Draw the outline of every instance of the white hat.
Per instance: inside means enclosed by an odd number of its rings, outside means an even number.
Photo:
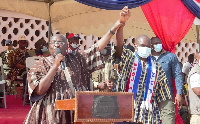
[[[27,40],[25,36],[26,35],[21,35],[18,37],[18,41],[23,40]]]

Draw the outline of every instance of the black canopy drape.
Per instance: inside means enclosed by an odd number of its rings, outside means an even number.
[[[84,4],[87,5],[98,8],[102,9],[111,10],[121,10],[123,7],[128,5],[130,9],[131,8],[134,8],[145,4],[153,0],[74,0],[76,1]]]
[[[191,0],[182,0],[182,1],[185,5],[196,17],[200,19],[200,0],[195,0],[197,1]]]

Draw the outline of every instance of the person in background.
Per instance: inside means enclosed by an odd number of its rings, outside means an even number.
[[[187,77],[191,69],[194,65],[193,66],[194,59],[194,55],[192,54],[191,53],[188,57],[188,61],[183,64],[182,72],[183,74],[184,84],[187,84]]]
[[[187,81],[188,83],[189,101],[189,108],[191,116],[190,120],[190,124],[200,124],[200,53],[197,53],[195,57],[198,62],[198,63],[194,65],[188,75]]]
[[[153,37],[151,38],[152,50],[152,57],[156,62],[160,63],[167,77],[168,81],[168,85],[171,95],[173,99],[171,99],[161,102],[159,106],[160,106],[161,111],[162,123],[165,124],[174,124],[175,122],[175,111],[174,98],[175,96],[175,101],[178,105],[179,109],[181,107],[182,103],[182,97],[183,83],[183,79],[180,65],[178,59],[176,55],[163,49],[161,40],[157,37]],[[173,79],[174,77],[176,86],[177,93],[175,95],[174,93],[172,81],[172,77]]]
[[[9,66],[8,61],[8,54],[12,52],[14,49],[12,43],[13,42],[9,39],[10,40],[6,40],[5,43],[6,50],[0,53],[0,56],[2,59],[3,66],[5,75],[7,75],[11,69]]]
[[[116,81],[118,75],[116,70],[114,68],[111,62],[111,44],[108,44],[106,48],[101,52],[101,54],[103,57],[103,59],[105,63],[105,68],[102,69],[94,72],[92,74],[92,78],[94,81],[94,89],[96,89],[100,91],[107,92],[112,92],[113,85]]]
[[[8,60],[9,60],[8,62],[9,66],[11,69],[10,73],[9,71],[9,76],[11,77],[11,81],[14,81],[17,77],[18,76],[24,76],[22,75],[26,73],[25,54],[26,51],[27,53],[28,49],[26,49],[26,47],[28,43],[28,42],[25,36],[24,35],[20,35],[18,38],[18,43],[19,47],[8,54]]]
[[[7,76],[7,75],[11,69],[8,64],[8,54],[14,50],[13,48],[12,41],[9,39],[5,41],[5,44],[6,50],[0,53],[0,57],[2,58],[2,61],[4,72],[1,72],[1,74],[3,74],[5,78],[5,79],[7,79],[7,86],[11,86],[10,85],[9,79],[6,78]],[[3,108],[2,99],[3,98],[0,98],[0,108]],[[3,96],[3,92],[0,92],[0,97],[4,97]],[[0,89],[2,89],[1,87],[0,85]],[[3,90],[0,90],[1,91]]]
[[[46,41],[42,38],[40,39],[36,42],[35,43],[35,49],[27,50],[29,51],[25,52],[25,58],[37,56],[41,57],[45,56],[44,57],[50,56],[50,53],[47,47],[47,45]],[[25,89],[26,83],[24,81],[25,84],[23,84],[23,93],[24,95]],[[27,95],[26,100],[28,104],[29,102],[29,98]],[[28,93],[28,87],[26,92]]]
[[[25,87],[27,74],[26,70],[25,55],[25,53],[29,50],[25,48],[28,46],[28,41],[24,35],[20,35],[18,38],[18,43],[19,47],[8,54],[8,62],[9,66],[11,69],[7,76],[8,76],[9,79],[11,79],[11,83],[14,84],[14,80],[19,77],[23,77],[23,84]],[[29,102],[29,100],[26,101]]]
[[[42,56],[40,57],[45,56],[49,56],[50,54],[48,50],[46,41],[42,38],[43,39],[39,39],[35,44],[35,49],[29,50],[25,53],[26,58],[29,57],[38,56]]]
[[[80,44],[79,43],[79,39],[81,39],[78,34],[70,33],[67,38],[68,40],[68,46],[67,53],[71,53],[76,54],[76,52],[79,52],[79,48]]]
[[[179,113],[182,119],[184,124],[190,124],[190,115],[188,109],[188,87],[187,89],[188,85],[186,84],[184,84],[182,98],[183,96],[183,100],[182,105],[179,111]],[[183,67],[183,64],[180,62],[179,62],[182,70]],[[183,79],[184,81],[184,78]]]

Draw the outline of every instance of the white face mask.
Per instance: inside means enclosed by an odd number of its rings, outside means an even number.
[[[48,50],[46,46],[43,46],[42,50],[41,48],[42,52],[44,52],[48,51]]]
[[[141,57],[143,58],[147,58],[151,53],[151,48],[147,47],[138,47],[137,54]]]
[[[78,48],[79,46],[79,44],[77,44],[71,43],[73,44],[69,44],[74,48]]]
[[[160,52],[162,49],[162,44],[156,44],[158,45],[154,45],[154,49],[156,52]]]
[[[103,49],[101,52],[101,54],[106,55],[106,51],[107,53],[106,49]]]

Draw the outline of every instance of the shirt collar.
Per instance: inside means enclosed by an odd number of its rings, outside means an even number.
[[[161,54],[167,53],[166,52],[166,50],[162,49]]]

